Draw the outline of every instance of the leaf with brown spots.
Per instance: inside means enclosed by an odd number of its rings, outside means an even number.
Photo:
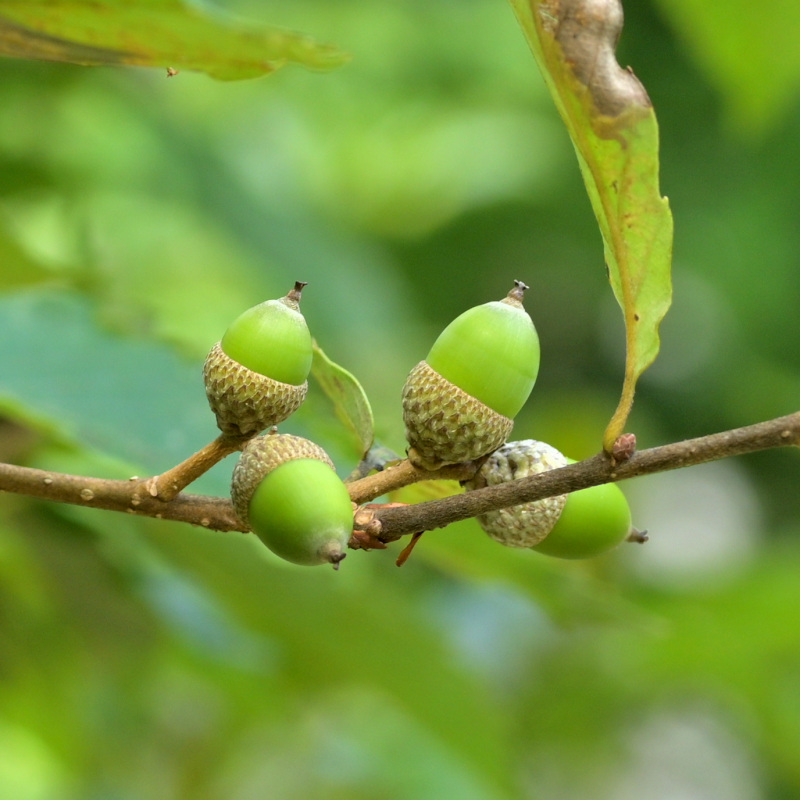
[[[658,328],[671,303],[672,217],[667,200],[659,191],[658,126],[647,92],[630,69],[624,69],[616,62],[615,51],[623,20],[620,0],[510,0],[574,145],[585,185],[602,234],[610,283],[624,314],[627,347],[625,375],[620,402],[604,434],[604,447],[608,453],[623,430],[632,405],[636,381],[655,358],[659,349]]]
[[[332,46],[323,45],[300,33],[262,24],[247,24],[220,11],[206,12],[201,4],[174,0],[0,0],[0,56],[57,61],[91,66],[104,65],[156,66],[164,69],[201,71],[217,79],[231,80],[263,76],[290,62],[317,69],[329,69],[344,63],[348,56]]]

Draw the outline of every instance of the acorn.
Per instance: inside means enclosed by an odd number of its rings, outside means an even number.
[[[530,287],[516,280],[515,286],[503,300],[486,303],[467,310],[447,326],[433,345],[426,359],[412,368],[403,388],[403,415],[409,446],[408,457],[415,466],[431,470],[450,464],[474,460],[494,451],[506,441],[513,427],[513,419],[529,397],[538,373],[540,352],[538,336],[533,323],[522,304],[523,292]]]
[[[307,380],[312,360],[312,339],[299,305],[302,290],[306,283],[296,282],[294,288],[283,298],[266,301],[247,310],[231,323],[220,342],[213,346],[206,359],[203,371],[207,397],[222,432],[234,436],[251,436],[288,418],[304,401],[308,387]]]
[[[347,545],[353,530],[353,507],[347,488],[335,472],[333,463],[323,449],[307,439],[287,434],[279,434],[273,430],[266,435],[252,438],[244,448],[233,474],[231,490],[232,502],[238,515],[274,554],[294,564],[310,566],[329,563],[338,569],[339,562],[345,558]]]
[[[564,509],[549,534],[531,549],[544,554],[565,559],[582,559],[598,556],[611,550],[624,541],[632,531],[630,509],[626,498],[616,483],[606,483],[573,492],[568,495]]]
[[[607,483],[555,497],[546,498],[483,514],[477,517],[479,524],[490,537],[506,546],[531,549],[544,554],[565,559],[590,558],[609,551],[625,540],[632,529],[630,510],[625,496],[615,483]],[[535,440],[509,442],[490,456],[473,479],[464,484],[468,491],[523,478],[574,462],[549,445]]]

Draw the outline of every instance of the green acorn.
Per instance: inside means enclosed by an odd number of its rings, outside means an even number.
[[[546,498],[479,515],[478,522],[491,538],[510,547],[529,548],[544,554],[567,559],[589,558],[609,551],[625,540],[631,530],[631,514],[626,498],[615,483],[607,483],[555,497]],[[464,483],[468,491],[523,478],[575,462],[547,444],[533,440],[509,442],[490,456],[473,479]]]
[[[540,353],[538,336],[532,321],[522,305],[522,298],[527,285],[515,280],[515,286],[504,299],[474,307],[460,315],[440,334],[425,360],[414,367],[407,378],[403,391],[403,415],[409,448],[408,457],[415,466],[430,470],[449,464],[473,460],[492,452],[505,442],[513,426],[513,419],[529,397],[538,373]]]
[[[251,439],[244,448],[233,474],[231,496],[237,514],[273,553],[286,560],[299,565],[332,564],[335,568],[346,555],[346,548],[353,529],[353,506],[346,487],[334,470],[333,464],[323,449],[307,439],[273,431],[266,435]]]
[[[630,510],[627,500],[619,487],[614,483],[606,483],[573,492],[568,495],[564,510],[548,535],[531,549],[544,554],[565,559],[579,559],[595,557],[611,550],[625,540],[632,531]]]
[[[299,307],[302,289],[307,284],[299,282],[284,298],[267,301],[247,310],[232,322],[221,340],[209,352],[204,365],[204,382],[209,403],[216,416],[218,426],[223,433],[236,436],[253,435],[286,419],[302,404],[307,392],[307,380],[312,360],[312,342],[310,333]]]

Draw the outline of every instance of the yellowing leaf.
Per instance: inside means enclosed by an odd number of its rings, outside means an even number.
[[[289,61],[318,69],[333,68],[347,60],[347,56],[334,47],[320,44],[305,35],[272,26],[249,24],[218,11],[210,14],[210,7],[181,0],[0,0],[0,56],[67,62],[84,65],[110,65],[157,66],[165,69],[200,71],[218,79],[231,80],[256,77],[272,72]]]
[[[659,194],[658,126],[647,92],[630,69],[622,69],[615,59],[615,46],[622,27],[622,10],[619,0],[510,0],[574,145],[586,188],[603,237],[605,258],[612,288],[624,314],[627,347],[625,376],[620,403],[604,434],[604,448],[609,452],[615,439],[622,433],[632,405],[636,380],[655,358],[659,349],[658,328],[671,302],[672,217],[667,200]]]
[[[431,480],[427,481],[420,481],[390,493],[390,501],[411,504],[440,499],[454,495],[463,493],[463,489],[458,482],[449,480]]]

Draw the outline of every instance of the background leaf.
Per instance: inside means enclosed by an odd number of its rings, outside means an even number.
[[[625,377],[620,404],[604,435],[604,448],[609,452],[615,439],[623,432],[638,377],[654,361],[659,349],[658,329],[671,301],[672,218],[667,201],[659,192],[658,129],[650,98],[631,71],[620,68],[614,52],[622,24],[622,10],[619,0],[589,3],[579,0],[556,4],[543,0],[512,0],[512,4],[574,145],[591,203],[603,236],[604,252],[612,288],[624,314],[627,347]]]
[[[688,51],[711,84],[720,91],[729,123],[741,136],[763,136],[791,112],[800,82],[800,54],[794,44],[800,24],[800,6],[792,0],[773,0],[767,10],[745,0],[731,0],[724,6],[699,0],[663,0],[659,4],[662,13],[686,45]],[[762,69],[755,69],[754,64],[762,64]],[[741,53],[748,53],[748,58],[742,58]]]
[[[314,340],[313,350],[312,375],[333,405],[338,418],[354,436],[358,457],[364,458],[374,443],[374,421],[371,407],[363,387],[352,374],[328,358]]]
[[[256,77],[273,71],[289,61],[318,69],[327,69],[340,65],[347,57],[334,47],[319,44],[309,37],[280,28],[247,24],[202,4],[171,0],[99,0],[95,2],[79,0],[0,0],[0,54],[18,58],[40,59],[86,65],[131,65],[192,70],[204,72],[215,78],[230,80]]]

